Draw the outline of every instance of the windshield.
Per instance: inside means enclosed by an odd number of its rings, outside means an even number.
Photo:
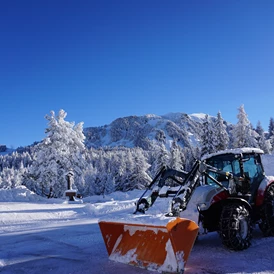
[[[226,171],[231,173],[235,176],[240,177],[246,176],[250,181],[251,185],[257,185],[261,181],[264,176],[264,173],[259,155],[255,154],[244,154],[242,159],[244,174],[241,174],[241,170],[239,161],[241,156],[233,154],[225,154],[223,155],[218,155],[206,160],[206,163],[220,170]],[[209,174],[221,183],[222,183],[224,187],[228,187],[228,178],[222,175],[217,174],[213,172],[209,172]],[[207,177],[205,184],[215,184],[214,181]]]
[[[225,154],[223,155],[218,155],[206,160],[206,163],[220,170],[226,171],[231,173],[237,176],[240,176],[241,174],[238,156],[234,154]],[[210,175],[218,181],[225,187],[228,187],[228,179],[226,176],[214,173],[215,172],[209,172],[209,176]],[[210,178],[206,177],[206,182],[204,183],[208,184],[212,185],[212,184],[216,185],[216,183],[212,180]]]
[[[243,158],[243,166],[245,174],[251,181],[251,183],[257,180],[262,180],[260,179],[264,176],[263,172],[263,169],[260,161],[260,157],[258,155],[250,154],[245,154]]]

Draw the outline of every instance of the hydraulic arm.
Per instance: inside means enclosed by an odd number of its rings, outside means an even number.
[[[210,172],[225,176],[228,179],[232,179],[234,174],[220,170],[208,165],[201,161],[196,160],[192,168],[189,172],[179,171],[165,167],[164,166],[149,185],[143,194],[139,199],[136,204],[136,209],[134,213],[140,212],[145,213],[154,203],[158,197],[173,197],[171,205],[171,211],[167,213],[167,216],[178,216],[181,211],[185,210],[187,206],[196,187],[200,185],[201,176],[207,176],[218,185],[223,188],[227,190],[220,182],[210,175]],[[164,196],[160,189],[167,185],[166,184],[166,179],[171,179],[177,183],[180,187],[171,187],[167,188]],[[146,195],[150,189],[150,195],[146,196]]]

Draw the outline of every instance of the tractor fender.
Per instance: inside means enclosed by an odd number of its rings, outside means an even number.
[[[199,216],[200,220],[203,220],[203,227],[207,229],[209,232],[212,231],[216,231],[218,230],[220,218],[223,208],[227,205],[235,203],[241,203],[247,207],[251,213],[252,211],[251,205],[245,200],[245,199],[237,197],[227,197],[226,199],[220,200],[212,204],[211,204],[209,208],[205,210],[199,210]]]
[[[219,201],[214,203],[210,206],[208,210],[212,210],[216,211],[218,207],[219,211],[221,211],[222,208],[228,204],[235,203],[241,203],[245,204],[248,208],[250,210],[252,210],[252,208],[249,202],[248,203],[245,199],[238,197],[227,197],[226,199],[222,200]]]
[[[249,202],[242,198],[238,197],[229,197],[226,199],[221,201],[222,205],[223,206],[224,206],[231,203],[242,203],[247,206],[247,207],[251,212],[252,210],[252,208]]]
[[[261,182],[258,188],[258,189],[255,202],[256,204],[256,206],[261,206],[263,203],[265,195],[267,189],[270,185],[274,184],[274,176],[265,176],[263,180]]]

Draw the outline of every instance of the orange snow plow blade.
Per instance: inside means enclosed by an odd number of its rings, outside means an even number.
[[[198,233],[198,227],[196,223],[187,219],[177,218],[164,225],[151,225],[135,224],[101,221],[99,224],[101,231],[108,253],[110,259],[118,262],[125,263],[151,270],[164,271],[171,273],[175,273],[183,270]]]

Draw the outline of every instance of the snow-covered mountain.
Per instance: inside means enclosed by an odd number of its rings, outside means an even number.
[[[202,124],[206,115],[201,113],[191,114],[190,115],[183,113],[167,113],[169,114],[159,116],[153,114],[149,114],[142,116],[130,116],[116,119],[108,125],[97,127],[88,127],[83,130],[86,137],[86,146],[97,148],[103,146],[107,146],[111,147],[116,146],[122,146],[131,147],[138,146],[144,149],[148,149],[153,141],[164,141],[167,145],[174,139],[176,139],[178,144],[184,147],[196,146],[200,139],[202,131]],[[209,120],[215,120],[215,117],[210,116]]]
[[[5,145],[1,145],[0,143],[0,155],[5,155],[10,154],[16,150],[14,149],[5,147],[7,146]]]
[[[131,148],[137,146],[146,150],[150,148],[153,142],[158,141],[163,141],[168,148],[174,138],[177,142],[177,143],[183,147],[196,147],[200,142],[202,131],[202,125],[207,114],[201,113],[188,114],[184,113],[167,113],[169,114],[161,115],[149,114],[141,116],[130,116],[118,118],[109,124],[107,125],[96,127],[87,127],[83,130],[86,137],[85,143],[88,148],[111,147],[122,146]],[[2,145],[2,152],[0,149],[0,155],[10,154],[15,151],[15,149],[8,148],[4,145]],[[30,150],[30,148],[39,142],[35,142],[31,145],[26,147],[20,147],[16,149],[16,151],[21,153]],[[229,133],[233,125],[225,121],[226,126]],[[215,121],[217,117],[208,116],[208,120]]]

